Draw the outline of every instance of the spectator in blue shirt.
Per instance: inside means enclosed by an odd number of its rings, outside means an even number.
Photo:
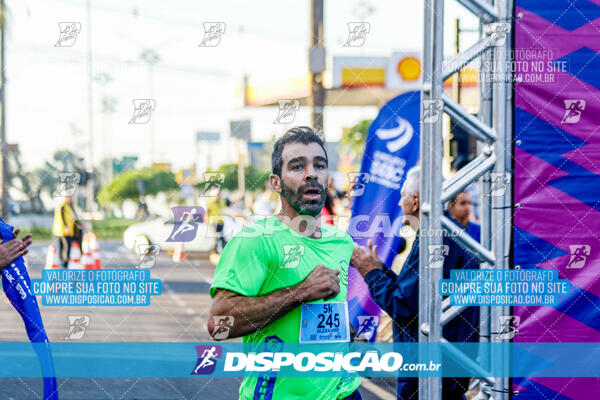
[[[465,190],[455,195],[451,200],[448,206],[448,215],[453,219],[474,239],[478,242],[480,242],[481,229],[479,225],[470,221],[472,210],[472,203],[470,195]]]
[[[419,298],[419,233],[417,233],[412,249],[402,269],[398,275],[386,267],[376,255],[376,248],[365,248],[356,244],[350,264],[360,272],[368,286],[372,299],[394,319],[393,331],[394,335],[394,342],[418,342]],[[470,307],[443,327],[443,335],[449,342],[476,342],[480,339],[478,333],[479,321],[478,308]],[[420,167],[415,167],[409,171],[401,192],[401,205],[406,224],[410,224],[416,232],[419,227],[419,193]],[[464,268],[475,269],[479,267],[475,258],[452,240],[444,236],[443,244],[447,246],[448,254],[444,256],[443,269],[443,279],[449,279],[450,270]],[[463,399],[463,394],[468,390],[469,378],[443,378],[442,387],[442,399],[447,400]],[[397,399],[418,399],[418,379],[401,377],[397,379]],[[442,368],[449,367],[450,361],[444,358]]]

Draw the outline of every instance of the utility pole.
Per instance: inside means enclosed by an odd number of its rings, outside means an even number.
[[[467,29],[461,28],[460,24],[460,20],[458,17],[455,21],[455,53],[456,55],[460,54],[461,50],[461,44],[460,37],[461,33],[479,33],[479,29]],[[460,71],[458,71],[455,76],[455,84],[453,85],[453,89],[455,94],[457,103],[461,104],[461,78]],[[474,137],[470,136],[467,139],[469,144],[468,149],[468,153],[469,158],[477,154],[477,141]]]
[[[325,99],[325,93],[322,80],[322,74],[325,69],[324,27],[323,26],[323,0],[311,0],[311,47],[309,51],[309,69],[311,76],[312,106],[312,124],[314,129],[321,135],[323,135],[323,115]]]
[[[93,71],[92,48],[91,9],[91,0],[87,0],[86,6],[87,18],[87,42],[88,86],[88,143],[89,159],[87,164],[89,173],[86,185],[86,190],[87,194],[86,199],[86,208],[89,214],[93,211],[94,193],[94,167],[93,118]]]
[[[456,21],[455,28],[455,54],[460,54],[460,35],[461,31],[460,24],[460,19],[456,17],[455,23]],[[456,100],[460,105],[461,101],[461,85],[460,79],[461,81],[460,70],[455,77],[455,86]]]
[[[158,63],[161,59],[159,55],[151,48],[145,48],[140,55],[140,59],[147,63],[149,75],[148,74],[149,84],[149,89],[150,97],[154,99],[154,65]],[[150,157],[152,163],[156,162],[155,151],[156,146],[155,127],[154,121],[156,117],[153,115],[150,121]]]
[[[102,119],[102,136],[104,139],[102,142],[102,150],[104,161],[105,162],[99,166],[103,171],[102,184],[106,185],[112,182],[113,176],[112,153],[111,149],[112,143],[112,136],[111,127],[107,120],[110,118],[110,114],[115,113],[114,102],[114,98],[106,96],[106,86],[113,81],[112,75],[108,73],[103,72],[95,75],[93,80],[102,86],[102,98],[101,102],[102,107],[101,112],[104,115]]]
[[[237,138],[238,165],[238,189],[242,196],[244,196],[246,188],[245,187],[245,159],[242,148],[243,148],[244,140],[240,138]]]
[[[6,65],[5,60],[5,33],[6,21],[5,4],[4,0],[0,0],[0,21],[1,25],[0,30],[0,81],[1,86],[0,91],[0,114],[0,155],[1,159],[0,166],[0,178],[1,182],[0,186],[1,206],[1,212],[2,218],[6,219],[9,213],[8,198],[8,175],[7,170],[8,166],[7,159],[6,130],[6,106],[5,93],[6,89],[5,68]]]
[[[467,29],[461,28],[460,19],[456,17],[455,24],[455,54],[459,54],[461,52],[461,48],[460,33],[479,33],[479,29]],[[456,73],[455,92],[456,96],[456,100],[460,105],[461,101],[461,80],[460,71]]]

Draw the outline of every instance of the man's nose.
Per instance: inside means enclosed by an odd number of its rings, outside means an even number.
[[[307,172],[305,178],[306,181],[316,180],[317,178],[316,170],[315,170],[314,166],[310,165],[307,168]]]

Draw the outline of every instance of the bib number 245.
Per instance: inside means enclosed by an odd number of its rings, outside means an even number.
[[[340,316],[338,312],[334,312],[333,308],[331,304],[323,304],[323,312],[317,315],[318,321],[318,328],[338,328],[340,325]]]
[[[329,303],[307,303],[302,305],[301,315],[300,338],[300,342],[320,343],[333,342],[349,342],[349,332],[347,303],[343,302],[331,302]]]

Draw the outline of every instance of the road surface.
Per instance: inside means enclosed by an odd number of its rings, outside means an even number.
[[[161,254],[151,273],[153,278],[162,280],[162,295],[152,297],[151,305],[146,307],[60,307],[40,306],[47,333],[51,342],[67,342],[65,338],[69,330],[69,316],[89,315],[89,325],[80,341],[93,342],[206,342],[211,341],[205,327],[210,301],[208,292],[215,267],[206,259],[188,259],[176,264],[166,255]],[[237,393],[241,378],[192,377],[185,378],[58,378],[60,400],[140,399],[151,400],[164,400],[237,399]],[[27,378],[0,378],[0,400],[18,400],[41,399],[42,387],[41,379]],[[0,302],[0,341],[27,341],[21,319],[1,292]],[[138,260],[132,251],[127,249],[118,241],[100,242],[100,253],[104,268],[132,268]],[[365,382],[361,390],[364,399],[395,399],[395,383],[393,379],[376,379]],[[45,262],[48,243],[35,243],[27,257],[31,277],[38,280]]]

